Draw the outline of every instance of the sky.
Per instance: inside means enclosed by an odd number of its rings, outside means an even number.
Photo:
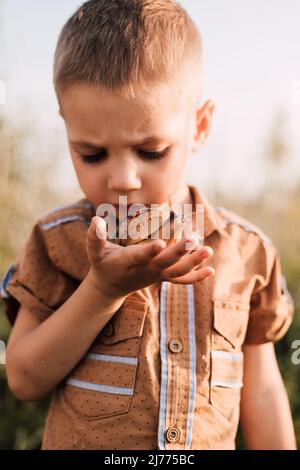
[[[208,190],[214,189],[233,190],[245,196],[254,194],[270,176],[261,164],[272,128],[279,113],[283,114],[284,118],[282,126],[290,147],[290,159],[284,173],[286,182],[300,181],[300,30],[299,26],[300,10],[300,0],[270,0],[249,2],[237,0],[181,0],[181,4],[186,8],[202,34],[204,45],[204,100],[212,99],[216,106],[211,133],[202,151],[189,157],[186,176],[188,182],[200,185]],[[17,124],[32,121],[35,129],[32,146],[40,148],[41,157],[52,145],[60,159],[60,179],[72,186],[76,183],[68,154],[63,122],[58,114],[57,104],[52,84],[52,72],[53,56],[59,32],[67,19],[82,2],[74,0],[0,0],[0,80],[6,84],[6,103],[0,106],[0,112]]]

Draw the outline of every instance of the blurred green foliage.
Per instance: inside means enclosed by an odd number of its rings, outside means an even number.
[[[275,345],[280,369],[285,382],[291,405],[298,445],[300,447],[300,381],[299,366],[293,364],[291,360],[293,340],[300,339],[300,236],[300,187],[287,188],[282,185],[280,178],[281,165],[286,164],[285,158],[280,157],[286,150],[283,144],[278,138],[278,133],[274,132],[275,137],[266,151],[266,156],[268,163],[268,181],[262,191],[250,202],[243,202],[239,194],[213,194],[209,195],[212,202],[232,210],[256,223],[275,242],[281,256],[282,268],[287,280],[287,284],[295,303],[295,316],[294,321],[286,336]],[[31,182],[28,178],[28,172],[24,176],[24,159],[20,158],[23,154],[28,132],[20,132],[0,120],[0,162],[1,166],[0,179],[0,270],[1,276],[19,251],[31,227],[38,217],[52,208],[67,202],[64,195],[58,195],[51,192],[51,185],[45,178],[46,172],[40,165],[31,171]],[[8,389],[4,365],[0,366],[0,449],[39,449],[47,409],[50,397],[46,397],[40,401],[23,403],[15,398]],[[1,302],[0,311],[0,339],[7,341],[10,331],[10,327],[3,311],[3,306]],[[246,448],[240,431],[237,440],[237,447],[241,449]]]
[[[300,231],[300,188],[294,188],[290,190],[278,190],[274,192],[268,185],[250,204],[240,203],[238,197],[216,197],[217,203],[222,205],[250,220],[264,231],[277,247],[281,259],[282,271],[286,279],[288,289],[294,301],[295,311],[293,323],[285,336],[279,342],[275,343],[275,348],[279,366],[289,397],[297,440],[297,448],[300,448],[300,365],[293,364],[291,358],[294,351],[291,346],[295,340],[300,340],[300,241],[299,237]],[[238,432],[237,446],[241,449],[245,448],[241,431]]]
[[[33,224],[39,217],[52,208],[72,202],[75,194],[59,195],[52,189],[49,180],[49,161],[32,155],[31,146],[27,144],[32,140],[35,131],[27,125],[18,128],[0,117],[0,256],[0,278],[19,252]],[[45,415],[50,397],[46,397],[38,402],[21,402],[12,395],[7,385],[5,366],[0,364],[0,449],[36,449],[40,445]],[[10,331],[10,326],[4,313],[4,305],[0,301],[0,340],[7,342]]]

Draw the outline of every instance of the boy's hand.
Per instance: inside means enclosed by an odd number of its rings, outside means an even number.
[[[183,239],[171,246],[166,247],[166,242],[162,240],[154,240],[144,244],[140,244],[124,247],[107,241],[106,225],[105,220],[95,215],[87,233],[87,251],[90,267],[89,278],[102,294],[111,298],[118,298],[157,282],[166,281],[179,284],[192,284],[214,275],[214,269],[211,267],[199,268],[199,264],[213,255],[213,250],[209,247],[204,247],[191,253],[192,249],[187,249],[186,245],[189,240]]]

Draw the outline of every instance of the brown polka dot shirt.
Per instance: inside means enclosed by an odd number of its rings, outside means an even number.
[[[234,449],[239,417],[240,394],[243,383],[243,344],[257,344],[279,340],[286,332],[291,323],[293,315],[293,303],[285,286],[276,249],[263,233],[248,221],[227,210],[213,207],[195,186],[189,186],[195,203],[204,204],[204,228],[205,244],[213,248],[216,255],[206,263],[216,268],[214,278],[186,286],[163,282],[132,293],[99,333],[86,354],[54,391],[46,421],[42,449],[104,449],[108,450],[137,449]],[[9,320],[13,325],[20,304],[25,305],[43,321],[68,299],[83,280],[89,269],[85,242],[87,230],[96,208],[85,198],[76,204],[54,211],[36,223],[21,253],[7,272],[2,283],[1,291]]]

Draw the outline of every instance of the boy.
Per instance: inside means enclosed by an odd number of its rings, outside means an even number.
[[[185,11],[172,0],[89,0],[71,17],[62,30],[55,53],[54,84],[67,133],[73,164],[85,198],[73,205],[53,212],[36,223],[23,251],[4,279],[2,289],[9,317],[14,325],[7,349],[7,373],[10,389],[20,400],[35,400],[54,389],[41,449],[234,449],[239,414],[249,449],[295,449],[295,440],[288,400],[275,358],[273,344],[285,334],[292,320],[293,304],[281,281],[280,262],[273,244],[249,222],[228,211],[214,209],[196,187],[185,185],[183,176],[187,155],[200,149],[209,133],[214,107],[212,100],[200,105],[202,76],[201,63],[202,48],[199,33]],[[171,194],[178,204],[204,204],[204,249],[188,250],[185,239],[171,244],[159,240],[122,247],[108,240],[105,221],[96,215],[96,207],[103,203],[118,205],[119,196],[127,196],[128,203],[163,204]]]

